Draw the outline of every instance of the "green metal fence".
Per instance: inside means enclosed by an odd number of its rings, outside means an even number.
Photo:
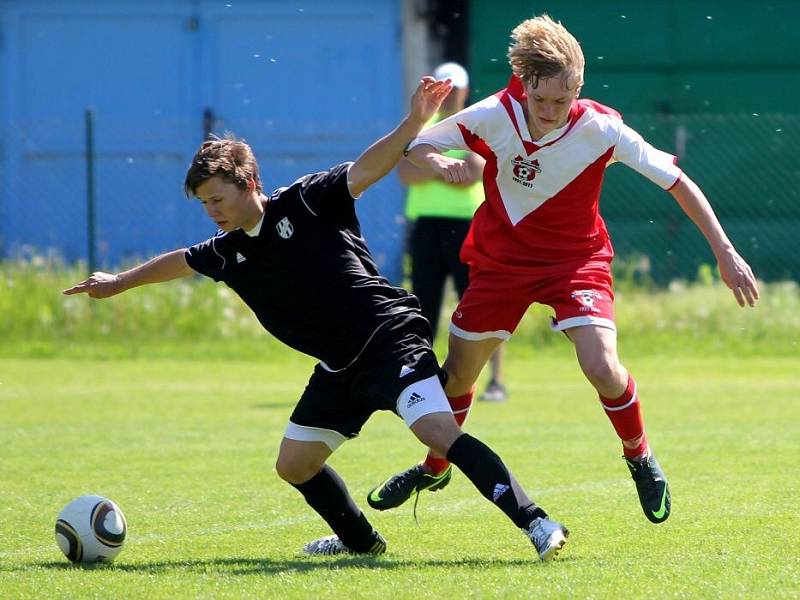
[[[706,193],[731,239],[762,280],[800,279],[800,256],[793,245],[800,237],[800,105],[800,39],[796,24],[800,18],[800,1],[774,0],[757,5],[747,0],[705,0],[701,3],[678,0],[508,0],[500,4],[492,0],[469,1],[469,50],[472,100],[480,99],[504,87],[510,74],[506,56],[511,29],[523,20],[545,12],[561,22],[578,38],[586,58],[585,84],[581,94],[621,111],[625,121],[658,148],[677,154],[683,169]],[[695,279],[700,265],[714,263],[714,258],[699,232],[669,196],[628,168],[613,165],[608,171],[600,207],[613,237],[619,262],[660,284],[679,278]]]
[[[705,192],[727,232],[739,251],[750,263],[759,278],[765,280],[800,279],[800,258],[793,245],[800,237],[800,166],[797,161],[800,151],[800,115],[694,115],[672,116],[640,114],[628,116],[625,121],[654,145],[679,156],[679,165]],[[714,264],[714,258],[701,234],[670,196],[627,167],[612,164],[608,171],[601,201],[601,211],[609,227],[618,256],[623,260],[638,261],[642,270],[659,284],[677,278],[695,279],[701,264]]]

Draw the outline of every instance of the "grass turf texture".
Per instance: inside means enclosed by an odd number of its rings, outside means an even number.
[[[555,563],[540,564],[529,541],[458,472],[445,492],[422,495],[416,527],[409,504],[384,514],[366,508],[365,495],[372,485],[421,457],[421,448],[398,418],[384,412],[373,417],[357,440],[346,443],[331,460],[372,522],[390,543],[387,556],[308,559],[297,552],[304,542],[329,532],[298,494],[274,474],[273,466],[284,425],[310,371],[310,360],[259,362],[0,360],[0,597],[24,597],[411,598],[568,597],[795,597],[800,586],[797,458],[800,454],[798,358],[627,358],[626,363],[639,380],[651,439],[673,488],[673,515],[664,525],[652,526],[643,516],[612,430],[564,342],[559,350],[522,360],[511,351],[506,370],[512,398],[503,405],[477,403],[467,428],[495,448],[538,502],[572,529],[571,539]],[[75,496],[91,492],[107,495],[120,505],[128,518],[129,540],[114,565],[90,569],[70,567],[52,537],[54,520],[60,508]]]

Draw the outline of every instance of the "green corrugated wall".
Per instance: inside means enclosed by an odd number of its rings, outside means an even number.
[[[473,101],[504,87],[509,75],[506,53],[512,28],[524,19],[545,12],[563,23],[580,40],[586,59],[585,84],[581,95],[609,105],[622,112],[624,120],[658,148],[680,154],[680,165],[703,188],[734,243],[762,279],[800,279],[800,257],[793,248],[800,235],[800,112],[797,99],[800,85],[800,2],[786,0],[754,4],[740,0],[695,2],[678,0],[606,2],[576,0],[541,2],[471,0],[470,9],[470,65]],[[626,167],[617,165],[609,168],[600,208],[611,230],[620,264],[635,265],[642,276],[663,284],[675,278],[694,279],[701,264],[713,263],[713,257],[701,236],[669,196]]]

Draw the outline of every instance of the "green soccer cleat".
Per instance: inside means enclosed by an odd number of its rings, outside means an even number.
[[[623,457],[635,482],[641,505],[646,517],[652,522],[657,524],[666,520],[670,516],[671,498],[668,483],[663,471],[652,452],[648,453],[642,460],[634,460]]]
[[[445,471],[438,475],[433,475],[426,472],[421,464],[419,464],[390,478],[369,492],[367,499],[368,505],[377,510],[386,510],[398,507],[405,502],[414,494],[426,490],[433,492],[440,490],[449,484],[452,476],[452,465],[449,465]]]

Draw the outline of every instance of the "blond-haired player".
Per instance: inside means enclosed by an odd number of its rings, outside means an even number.
[[[755,304],[759,291],[752,271],[732,245],[699,187],[677,166],[677,158],[655,148],[625,124],[617,111],[589,99],[578,99],[584,80],[584,57],[578,42],[561,23],[543,15],[524,21],[513,30],[508,56],[513,75],[506,88],[424,131],[410,144],[407,156],[417,166],[430,168],[448,181],[459,182],[468,174],[462,161],[441,154],[450,149],[470,149],[486,159],[483,177],[486,200],[477,211],[460,256],[470,267],[470,283],[450,321],[449,354],[444,365],[448,378],[445,390],[453,406],[469,406],[478,374],[496,347],[511,336],[529,306],[536,301],[554,309],[553,330],[564,332],[574,345],[580,368],[599,394],[599,400],[622,443],[625,461],[635,482],[642,509],[649,520],[660,524],[671,514],[668,482],[647,441],[636,382],[618,358],[611,267],[614,250],[597,206],[606,166],[621,161],[669,192],[705,236],[718,261],[722,278],[741,306]],[[388,480],[369,494],[370,505],[381,510],[399,505],[411,495],[425,489],[440,490],[450,468],[447,460],[431,452],[424,462]]]

